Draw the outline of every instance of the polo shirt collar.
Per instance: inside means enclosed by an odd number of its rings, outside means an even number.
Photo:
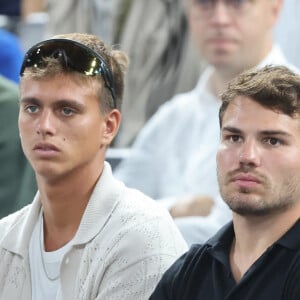
[[[225,265],[228,270],[228,272],[230,272],[229,261],[229,254],[233,239],[234,239],[234,235],[233,222],[231,221],[220,229],[212,238],[207,241],[207,244],[209,248],[208,251],[215,259],[219,261],[224,265]]]
[[[300,241],[299,237],[300,231],[300,219],[298,219],[294,225],[275,243],[289,249],[294,250],[300,250]]]
[[[212,238],[208,240],[207,244],[211,246],[214,250],[218,251],[221,247],[223,252],[230,249],[234,236],[233,222],[231,221],[220,229]],[[277,244],[289,249],[294,250],[300,250],[300,241],[299,237],[300,231],[300,219],[298,219],[294,225],[277,241],[273,244]]]
[[[228,246],[230,247],[233,240],[234,236],[233,222],[231,221],[225,225],[211,238],[206,243],[213,247],[219,246],[227,248]]]

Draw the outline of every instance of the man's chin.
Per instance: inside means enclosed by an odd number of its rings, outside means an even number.
[[[225,195],[223,195],[223,198],[225,202],[234,213],[244,216],[257,216],[264,215],[268,212],[270,208],[263,205],[257,196],[250,192],[250,190],[243,189],[243,191],[239,191],[241,192],[235,194],[231,193],[229,198]]]
[[[253,207],[241,206],[233,207],[235,206],[231,207],[230,207],[233,212],[239,215],[247,217],[255,217],[264,216],[269,214],[269,210],[265,209],[258,209]]]
[[[216,68],[216,69],[223,70],[232,69],[232,68],[234,65],[231,58],[227,56],[221,57],[217,56],[219,57],[215,57],[210,60],[210,64]]]
[[[290,206],[291,205],[285,204],[287,205],[267,206],[263,206],[244,204],[233,204],[227,203],[231,210],[235,213],[241,216],[248,217],[262,217],[269,216],[273,214],[281,213],[287,210]]]
[[[43,167],[40,166],[35,168],[34,167],[37,177],[43,178],[47,180],[52,180],[56,178],[60,177],[60,172],[56,168],[48,166],[46,168],[45,166]]]

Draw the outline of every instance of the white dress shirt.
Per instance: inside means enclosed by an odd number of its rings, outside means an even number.
[[[213,71],[213,67],[208,67],[200,78],[196,87],[190,92],[177,95],[163,105],[159,110],[149,121],[138,136],[129,156],[118,166],[113,174],[130,187],[136,188],[156,199],[163,199],[169,203],[175,201],[179,198],[191,195],[205,195],[213,197],[217,203],[208,217],[186,217],[175,220],[186,240],[190,244],[204,241],[211,236],[225,223],[231,218],[231,213],[220,197],[216,173],[216,154],[218,147],[220,133],[218,115],[219,108],[221,101],[212,94],[208,85],[209,79]],[[257,67],[269,64],[283,64],[295,70],[286,60],[278,46],[274,46],[269,54]]]

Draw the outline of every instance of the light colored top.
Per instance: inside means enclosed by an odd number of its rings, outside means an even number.
[[[72,245],[72,240],[62,247],[54,251],[48,252],[44,251],[44,242],[43,219],[43,215],[41,211],[31,236],[29,247],[29,258],[31,281],[32,296],[32,300],[53,300],[60,299],[61,295],[61,289],[59,277],[60,275],[60,269],[61,263],[65,254],[69,251]]]
[[[128,71],[125,77],[125,84],[124,95],[122,103],[122,123],[118,134],[114,142],[114,147],[127,147],[132,144],[138,133],[151,116],[156,112],[160,105],[177,93],[188,91],[194,87],[203,68],[204,63],[194,45],[191,39],[186,17],[186,11],[184,7],[184,1],[180,0],[140,0],[132,2],[128,16],[122,30],[120,42],[124,51],[129,55],[130,61]]]
[[[105,163],[103,172],[95,187],[83,216],[79,227],[73,239],[71,249],[64,255],[60,269],[61,299],[68,300],[82,299],[86,300],[104,299],[102,300],[148,299],[165,270],[187,249],[184,241],[167,211],[163,210],[158,204],[138,191],[126,188],[124,184],[113,178],[109,164]],[[19,300],[31,300],[30,268],[29,263],[29,242],[41,208],[40,196],[38,192],[32,204],[0,221],[0,286],[0,299]]]
[[[282,48],[283,52],[289,61],[295,65],[300,69],[300,59],[299,55],[300,43],[299,29],[300,21],[300,0],[284,0],[283,3],[283,7],[280,16],[279,20],[276,25],[274,29],[274,38]]]
[[[149,121],[138,136],[129,156],[116,168],[114,174],[127,185],[138,189],[155,199],[164,199],[173,202],[178,198],[190,195],[207,195],[213,197],[217,203],[212,215],[205,217],[180,218],[175,220],[188,243],[203,242],[217,231],[231,216],[228,208],[220,203],[222,201],[219,192],[216,173],[216,154],[219,142],[220,131],[219,127],[218,112],[221,101],[211,93],[208,84],[209,79],[213,71],[213,67],[208,67],[200,78],[196,87],[190,92],[177,95],[168,102],[161,106],[159,110]],[[276,45],[258,67],[268,64],[281,64],[289,66],[280,49]],[[226,217],[219,218],[219,208]]]
[[[49,18],[49,20],[46,25],[45,32],[45,36],[49,38],[57,34],[76,32],[87,33],[91,33],[101,37],[101,39],[107,43],[111,43],[112,39],[115,14],[120,1],[121,0],[66,0],[62,1],[58,0],[47,0],[47,4],[46,8]]]
[[[218,195],[218,190],[211,187],[217,187],[216,175],[211,170],[215,168],[215,160],[211,155],[217,149],[219,132],[218,118],[219,100],[210,93],[206,86],[213,68],[209,68],[204,73],[194,90],[187,93],[177,95],[170,101],[166,102],[144,127],[133,146],[129,155],[115,170],[114,174],[129,186],[137,188],[153,198],[158,199],[168,197],[177,197],[184,196],[188,193],[199,192],[213,196]],[[199,167],[199,163],[207,162]]]

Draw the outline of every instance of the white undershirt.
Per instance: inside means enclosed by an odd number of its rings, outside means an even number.
[[[50,300],[59,299],[61,294],[60,287],[60,282],[59,278],[60,274],[60,265],[64,255],[70,249],[71,245],[71,241],[61,248],[55,251],[49,252],[45,252],[44,247],[44,241],[43,222],[42,213],[41,213],[35,226],[30,240],[29,251],[29,258],[31,274],[32,300]]]

